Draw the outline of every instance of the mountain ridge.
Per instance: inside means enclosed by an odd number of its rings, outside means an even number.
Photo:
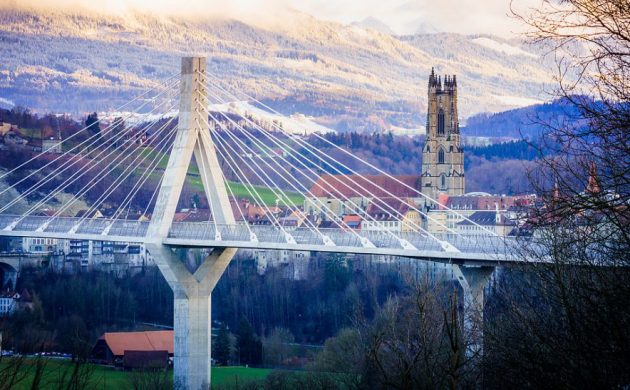
[[[341,130],[376,131],[392,127],[415,128],[424,126],[426,107],[426,78],[432,67],[439,73],[457,74],[460,87],[460,120],[480,112],[497,112],[516,106],[501,99],[506,96],[534,100],[539,99],[549,73],[539,54],[518,41],[485,36],[501,47],[515,46],[514,53],[509,54],[474,42],[479,37],[448,33],[426,34],[398,37],[359,27],[321,21],[305,14],[293,13],[291,19],[272,28],[259,27],[234,20],[178,18],[137,13],[121,16],[61,11],[47,13],[0,8],[0,34],[5,60],[0,72],[0,98],[40,110],[77,113],[114,108],[141,91],[178,72],[180,56],[193,54],[209,56],[208,70],[286,114],[298,112],[314,116],[319,123]],[[532,55],[518,55],[520,50]]]

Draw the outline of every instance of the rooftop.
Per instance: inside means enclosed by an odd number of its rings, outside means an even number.
[[[320,177],[309,191],[316,197],[323,197],[343,199],[355,197],[398,197],[402,198],[415,197],[419,196],[416,190],[420,188],[421,175],[410,175],[389,177],[384,175],[333,175],[325,174]]]

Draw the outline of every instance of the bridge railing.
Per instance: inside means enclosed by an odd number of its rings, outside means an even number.
[[[27,216],[23,218],[19,216],[9,215],[0,215],[0,230],[7,228],[15,224],[11,230],[17,232],[35,232],[40,231],[48,233],[70,233],[90,235],[118,236],[133,237],[145,237],[150,222],[144,221],[100,218],[96,219],[83,219],[76,217],[59,217],[35,216]]]
[[[173,222],[168,237],[201,241],[216,241],[251,242],[253,234],[258,242],[279,244],[286,243],[291,239],[299,245],[323,246],[331,242],[340,247],[361,248],[370,246],[400,250],[406,249],[411,250],[442,252],[446,250],[444,242],[461,252],[495,255],[508,258],[528,256],[541,257],[545,256],[545,245],[530,237],[505,237],[485,235],[436,234],[432,236],[416,232],[392,232],[340,229],[322,229],[316,230],[300,227],[281,227],[270,225],[216,225],[211,221],[206,222]],[[12,231],[25,232],[70,233],[75,233],[80,240],[80,235],[102,235],[105,242],[108,236],[139,238],[146,237],[149,221],[116,220],[108,219],[84,219],[73,217],[64,217],[28,216],[23,218],[12,215],[0,215],[0,230],[15,224]]]
[[[216,229],[220,230],[220,241],[235,241],[248,242],[252,241],[251,231],[259,242],[268,243],[287,243],[287,232],[297,244],[310,245],[325,245],[324,237],[329,238],[335,246],[360,248],[370,244],[378,248],[404,249],[403,240],[419,251],[436,251],[441,252],[446,250],[441,241],[446,242],[461,252],[503,255],[510,255],[515,253],[514,248],[522,246],[522,241],[514,238],[486,235],[465,236],[454,234],[437,234],[432,237],[425,234],[413,232],[392,233],[388,232],[335,229],[320,229],[316,231],[306,228],[282,228],[270,225],[215,225],[211,222],[194,223],[178,222],[172,224],[169,234],[170,238],[213,241],[217,239]],[[367,239],[367,243],[362,238]]]

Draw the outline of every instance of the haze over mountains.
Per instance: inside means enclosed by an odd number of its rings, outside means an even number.
[[[481,112],[496,112],[545,100],[544,87],[549,78],[550,65],[540,57],[540,51],[517,40],[485,35],[468,36],[451,33],[439,33],[398,36],[378,31],[378,20],[346,26],[338,23],[321,21],[302,13],[292,12],[272,26],[260,27],[233,20],[172,17],[133,13],[122,16],[100,14],[84,11],[44,11],[0,8],[0,40],[3,62],[0,72],[0,105],[19,104],[43,111],[63,111],[73,113],[113,109],[145,89],[179,72],[179,56],[197,54],[209,56],[208,70],[245,92],[264,100],[286,114],[298,112],[315,117],[318,123],[340,130],[379,130],[395,128],[420,128],[424,127],[426,108],[426,80],[433,65],[439,74],[458,74],[460,120]]]

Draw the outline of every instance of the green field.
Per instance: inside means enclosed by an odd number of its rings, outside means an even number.
[[[97,390],[104,389],[131,389],[134,377],[150,375],[154,376],[165,375],[170,383],[172,379],[172,369],[165,373],[145,373],[141,374],[117,370],[110,367],[94,365],[87,365],[88,388]],[[219,386],[242,384],[254,380],[265,379],[273,370],[266,369],[239,367],[212,367],[212,385]],[[66,360],[46,359],[42,377],[39,389],[60,389],[69,387],[68,380],[74,367],[70,361]],[[20,372],[24,379],[11,389],[27,390],[32,388],[33,381],[35,374],[35,359],[29,359],[25,363]],[[0,381],[4,381],[8,358],[4,358],[0,364]]]
[[[259,197],[265,205],[275,205],[277,197],[272,190],[266,187],[258,186],[250,186],[236,182],[228,182],[229,189],[228,192],[228,196],[234,194],[235,197],[240,198],[247,198],[255,204],[260,203]],[[289,199],[283,199],[277,204],[280,206],[287,204],[292,205],[303,205],[304,201],[304,196],[296,192],[292,192],[284,190],[283,191]],[[191,176],[189,173],[187,181],[194,189],[203,190],[201,179],[197,176]],[[254,195],[253,197],[250,192]]]

